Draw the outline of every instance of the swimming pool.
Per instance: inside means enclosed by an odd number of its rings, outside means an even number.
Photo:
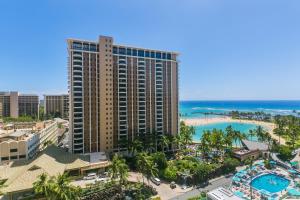
[[[253,179],[250,184],[251,184],[252,187],[258,190],[265,190],[271,193],[274,193],[279,192],[287,188],[290,183],[291,182],[287,179],[283,177],[273,174],[269,173],[271,174],[268,174],[262,175]]]

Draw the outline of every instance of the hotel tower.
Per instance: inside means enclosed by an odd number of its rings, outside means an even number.
[[[97,42],[73,39],[67,39],[68,45],[69,58],[68,62],[69,68],[69,93],[70,147],[73,153],[85,153],[105,151],[108,152],[117,151],[121,148],[120,141],[126,140],[131,141],[138,135],[144,134],[146,137],[155,132],[160,135],[167,134],[177,135],[178,129],[178,66],[177,53],[173,52],[134,47],[114,44],[112,37],[100,36]]]

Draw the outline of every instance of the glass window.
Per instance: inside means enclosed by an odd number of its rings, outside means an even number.
[[[83,44],[83,50],[89,51],[89,44]]]
[[[167,55],[167,59],[170,60],[171,60],[171,54],[169,52]]]
[[[150,52],[148,51],[145,52],[145,57],[150,57]]]
[[[91,44],[90,47],[91,52],[92,51],[96,51],[97,49],[96,50],[96,45],[95,44]]]
[[[132,54],[132,50],[128,48],[127,49],[127,55],[131,56]]]
[[[144,57],[144,50],[138,50],[138,56],[140,57]]]
[[[117,54],[118,52],[118,48],[117,47],[113,47],[113,54]]]
[[[151,58],[155,58],[155,52],[151,52]]]
[[[159,52],[156,53],[156,58],[159,59],[161,59],[161,53]]]
[[[119,48],[119,54],[125,55],[125,48]]]
[[[166,53],[162,53],[162,59],[166,59]]]
[[[18,152],[18,150],[16,149],[10,149],[10,152]]]
[[[132,50],[132,55],[135,56],[137,56],[137,50],[135,49]]]

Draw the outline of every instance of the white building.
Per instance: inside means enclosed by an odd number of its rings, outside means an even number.
[[[36,123],[35,128],[29,129],[19,129],[15,131],[8,131],[0,135],[0,163],[5,162],[22,159],[30,159],[34,157],[37,153],[45,148],[46,141],[51,143],[57,144],[58,126],[57,121],[49,121],[51,120],[40,123]]]
[[[242,199],[236,196],[229,190],[222,187],[219,187],[207,193],[207,200],[242,200]]]

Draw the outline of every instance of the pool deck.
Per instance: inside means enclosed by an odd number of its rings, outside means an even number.
[[[285,189],[275,193],[270,193],[267,191],[259,190],[254,187],[251,187],[252,191],[252,198],[255,199],[261,199],[262,193],[268,194],[273,197],[276,197],[273,199],[278,199],[286,195],[288,191],[287,192],[287,188],[291,188],[295,187],[294,181],[291,177],[290,173],[286,170],[279,167],[275,167],[274,169],[270,170],[266,169],[263,165],[259,165],[255,164],[257,165],[252,165],[257,167],[255,174],[250,175],[248,169],[239,171],[234,175],[236,176],[238,175],[240,179],[240,182],[236,181],[232,181],[232,184],[230,188],[232,192],[233,192],[240,196],[243,195],[243,198],[250,198],[250,184],[255,178],[268,174],[272,174],[280,176],[290,181],[289,186]],[[253,172],[253,170],[250,171]]]

